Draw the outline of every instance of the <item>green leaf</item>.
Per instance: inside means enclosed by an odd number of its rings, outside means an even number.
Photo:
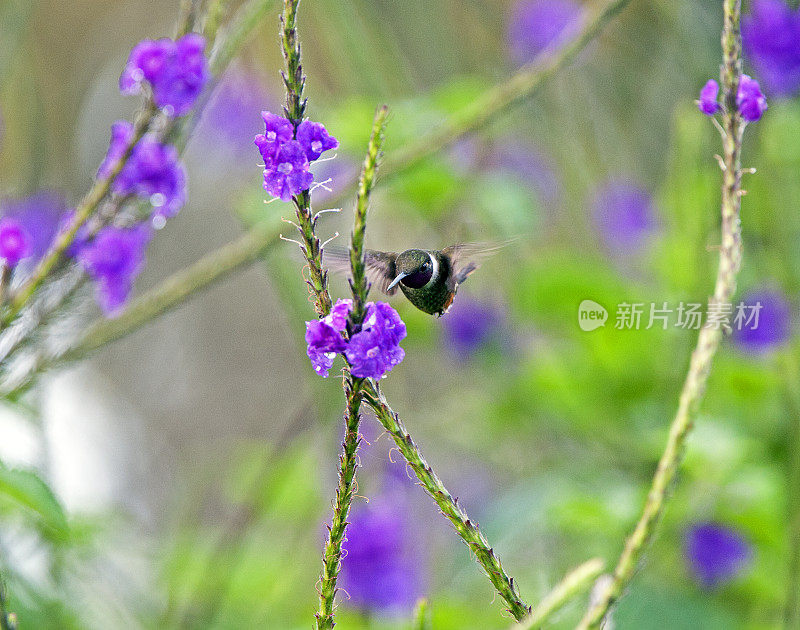
[[[12,508],[21,508],[30,515],[32,514],[42,528],[44,535],[51,539],[58,540],[65,540],[68,536],[69,530],[66,515],[62,506],[50,487],[34,471],[9,468],[0,463],[0,505],[7,503]]]

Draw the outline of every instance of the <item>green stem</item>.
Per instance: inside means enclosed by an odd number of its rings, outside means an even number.
[[[384,174],[396,175],[452,144],[460,138],[494,120],[498,114],[533,94],[538,88],[574,59],[631,0],[611,0],[600,8],[593,11],[584,17],[584,26],[574,38],[555,51],[543,53],[519,70],[507,80],[488,89],[463,109],[453,114],[444,124],[387,156],[383,169]]]
[[[365,307],[369,289],[366,277],[364,246],[367,214],[371,192],[374,186],[377,169],[378,160],[384,140],[385,129],[388,112],[388,107],[384,105],[376,111],[367,152],[360,175],[350,251],[352,276],[351,285],[353,297],[353,308],[351,316],[351,322],[358,327],[363,319]]]
[[[336,586],[341,560],[341,548],[347,524],[347,518],[352,498],[352,489],[356,466],[355,459],[358,443],[359,412],[362,400],[363,379],[354,377],[348,372],[344,378],[343,386],[347,402],[346,431],[339,475],[339,481],[330,534],[325,547],[321,580],[319,611],[316,616],[318,630],[333,628],[334,624],[333,615]],[[351,263],[353,278],[351,285],[354,304],[349,320],[351,334],[361,327],[368,288],[366,279],[363,247],[369,198],[374,184],[378,159],[383,141],[388,107],[382,106],[376,113],[372,131],[361,175],[355,211],[354,227],[351,240]]]
[[[423,597],[418,600],[415,607],[412,626],[413,630],[430,630],[431,626],[429,622],[429,613],[430,605],[428,600]]]
[[[533,613],[519,623],[512,626],[509,630],[532,630],[542,626],[565,604],[574,597],[586,590],[603,571],[605,564],[602,559],[594,558],[580,565],[567,574],[539,603],[535,608]]]
[[[224,36],[214,39],[215,44],[211,52],[209,64],[212,74],[218,75],[226,69],[237,52],[274,5],[276,0],[250,0],[239,9],[231,21],[229,26],[225,28]],[[209,11],[209,19],[213,15]]]
[[[477,561],[483,568],[497,591],[507,604],[509,612],[519,621],[527,617],[531,609],[521,598],[517,592],[513,579],[506,574],[499,560],[476,524],[472,522],[425,460],[397,414],[390,408],[376,382],[369,381],[364,390],[364,400],[373,410],[378,420],[392,437],[401,453],[413,470],[421,484],[434,500],[444,515],[452,524],[458,534],[474,554]]]
[[[331,630],[334,626],[334,601],[336,593],[336,586],[341,562],[342,546],[352,499],[357,462],[357,451],[360,440],[358,432],[360,420],[359,410],[362,400],[363,379],[355,379],[349,376],[345,380],[345,389],[347,404],[345,419],[346,431],[342,446],[338,484],[332,520],[329,529],[329,535],[324,548],[323,561],[323,570],[320,582],[319,599],[319,609],[315,616],[317,630]]]
[[[721,327],[707,327],[701,329],[681,393],[677,412],[670,429],[666,447],[659,462],[643,512],[633,532],[626,542],[611,581],[594,605],[589,609],[578,627],[582,629],[597,628],[602,622],[612,605],[617,601],[632,578],[644,551],[652,537],[664,509],[668,491],[673,485],[698,408],[703,396],[713,360],[722,336]],[[721,73],[725,109],[723,116],[723,177],[721,207],[721,241],[719,263],[713,296],[708,304],[730,304],[736,287],[736,278],[741,264],[742,252],[739,216],[741,197],[741,139],[744,125],[736,107],[736,95],[741,69],[740,0],[724,0],[724,22],[722,34],[723,63]]]

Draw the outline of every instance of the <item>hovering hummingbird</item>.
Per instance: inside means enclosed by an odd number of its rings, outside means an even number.
[[[480,244],[464,243],[450,246],[440,250],[410,249],[398,253],[365,249],[366,275],[369,282],[388,295],[395,295],[398,285],[413,306],[426,313],[441,317],[451,306],[458,288],[479,266],[479,261],[503,246],[488,246]],[[335,247],[326,247],[323,252],[326,264],[335,271],[350,271],[350,259],[348,250]]]

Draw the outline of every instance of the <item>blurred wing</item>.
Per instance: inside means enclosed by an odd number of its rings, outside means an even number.
[[[396,276],[395,267],[396,253],[365,249],[365,256],[367,281],[386,295],[393,295],[397,292],[395,287],[387,291],[388,286]],[[336,273],[344,273],[349,275],[351,270],[350,253],[348,249],[331,246],[326,246],[323,251],[323,263]]]
[[[452,267],[452,273],[448,282],[448,288],[454,293],[459,284],[463,283],[469,275],[475,271],[485,259],[493,255],[498,251],[508,245],[511,241],[500,243],[463,243],[450,246],[442,250],[450,259]]]

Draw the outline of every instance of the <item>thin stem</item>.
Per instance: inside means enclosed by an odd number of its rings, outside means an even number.
[[[539,603],[534,609],[533,613],[519,623],[512,626],[509,630],[530,630],[541,627],[565,604],[574,597],[586,590],[603,571],[605,564],[601,558],[594,558],[580,565],[568,573]]]
[[[501,112],[533,94],[538,88],[574,59],[631,0],[612,0],[583,17],[584,25],[577,35],[563,46],[553,51],[545,51],[519,70],[507,80],[488,89],[463,109],[455,113],[439,127],[421,137],[418,141],[410,143],[395,152],[388,154],[384,166],[384,173],[396,175],[450,145],[465,135],[489,123]]]
[[[158,110],[152,102],[148,101],[143,110],[137,117],[132,133],[121,156],[111,166],[107,175],[97,178],[88,192],[78,206],[68,227],[59,233],[47,255],[42,259],[33,272],[31,278],[19,290],[11,301],[10,307],[3,320],[7,324],[27,302],[57,264],[63,259],[64,253],[74,240],[77,233],[109,192],[113,183],[126,164],[135,146],[147,131]]]
[[[305,115],[306,101],[302,96],[305,85],[305,77],[302,70],[300,48],[296,25],[299,0],[284,0],[284,8],[281,18],[281,42],[286,68],[282,75],[286,90],[286,98],[285,113],[292,122],[296,130]],[[317,315],[322,318],[329,313],[331,308],[331,300],[327,287],[327,273],[322,266],[322,252],[319,240],[314,231],[309,191],[304,191],[292,197],[296,210],[298,229],[303,242],[301,248],[306,259],[309,277],[306,281],[313,296]]]
[[[345,379],[345,391],[347,399],[347,405],[345,418],[346,430],[343,442],[338,483],[332,519],[323,555],[323,570],[320,582],[319,599],[319,609],[315,616],[317,630],[331,630],[334,626],[334,601],[336,593],[336,587],[341,561],[342,547],[352,500],[357,462],[357,451],[360,441],[358,430],[360,421],[359,409],[362,401],[363,379],[352,378],[348,375]]]
[[[415,607],[412,626],[413,630],[430,630],[429,615],[429,610],[430,608],[429,601],[423,597],[418,600]]]
[[[384,140],[385,129],[388,113],[388,107],[384,105],[376,111],[367,151],[360,177],[359,182],[353,232],[351,236],[351,246],[350,251],[352,276],[351,285],[353,300],[352,320],[355,325],[360,325],[363,318],[369,287],[366,279],[364,245],[366,226],[366,220],[370,196],[375,183],[378,161]]]
[[[666,447],[659,462],[643,512],[633,532],[626,542],[611,581],[594,605],[588,610],[578,628],[585,629],[598,627],[631,580],[645,549],[652,538],[665,506],[668,491],[674,483],[699,404],[703,396],[713,360],[722,336],[721,327],[706,325],[700,332],[681,393],[677,412],[670,429]],[[736,95],[741,69],[740,0],[724,0],[724,22],[722,34],[723,63],[721,71],[725,109],[723,116],[724,137],[723,142],[723,177],[721,207],[722,224],[719,263],[713,296],[709,301],[709,305],[730,303],[736,287],[736,279],[741,263],[742,253],[739,216],[741,197],[741,166],[740,162],[741,140],[744,125],[736,107]]]
[[[318,630],[334,628],[333,616],[336,587],[341,560],[342,543],[347,525],[346,519],[350,509],[356,466],[355,458],[359,441],[358,432],[364,379],[353,377],[348,371],[344,377],[343,386],[347,403],[346,430],[339,474],[339,482],[330,532],[325,548],[321,581],[319,610],[316,616]],[[377,110],[362,171],[356,205],[350,253],[353,278],[351,285],[354,305],[348,322],[351,334],[361,327],[368,288],[366,280],[363,248],[369,199],[375,180],[378,159],[383,141],[388,108],[384,106]]]
[[[250,0],[239,9],[225,30],[224,35],[215,39],[215,45],[212,50],[209,63],[211,71],[214,75],[218,75],[227,68],[234,56],[257,26],[266,16],[275,3],[275,0]],[[209,12],[209,20],[211,17],[211,12]]]
[[[392,438],[403,456],[414,471],[423,488],[430,494],[444,515],[452,524],[458,534],[474,554],[477,561],[483,568],[497,591],[507,604],[509,612],[519,621],[527,617],[531,610],[518,594],[513,580],[504,571],[499,560],[476,524],[472,522],[425,460],[397,414],[390,408],[378,386],[374,381],[369,381],[364,390],[364,400],[373,410],[377,418]]]

